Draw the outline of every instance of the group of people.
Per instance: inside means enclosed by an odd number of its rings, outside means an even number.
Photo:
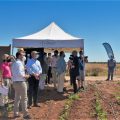
[[[58,93],[63,93],[65,89],[64,88],[64,87],[65,74],[67,67],[69,72],[70,78],[70,83],[73,87],[74,93],[75,93],[81,90],[82,89],[84,89],[84,85],[85,71],[85,63],[89,62],[88,61],[88,57],[86,55],[84,58],[83,50],[79,51],[79,55],[78,57],[78,52],[74,50],[71,54],[69,58],[69,61],[67,62],[65,62],[65,54],[62,50],[60,53],[56,50],[55,49],[53,57],[52,55],[51,57],[51,53],[48,53],[48,57],[47,58],[46,53],[44,59],[45,63],[44,64],[48,66],[48,71],[47,80],[46,78],[47,82],[45,83],[50,83],[51,80],[50,79],[52,76],[52,81],[54,85],[54,89],[56,89]],[[76,80],[78,81],[78,86],[76,81]],[[47,68],[46,66],[45,68]]]
[[[70,76],[70,84],[74,86],[73,87],[74,93],[75,93],[81,90],[82,88],[84,91],[84,87],[85,73],[85,63],[89,62],[88,61],[88,57],[86,55],[84,58],[83,51],[81,51],[79,52],[79,56],[77,56],[77,51],[73,51],[72,54],[73,55],[70,55],[68,63],[68,67]],[[78,85],[76,81],[76,79],[78,81]]]
[[[52,76],[52,81],[54,85],[55,90],[57,90],[57,92],[61,93],[63,92],[64,84],[64,80],[66,68],[66,63],[64,59],[65,55],[65,54],[62,50],[58,55],[58,51],[56,50],[55,49],[54,54],[52,57],[50,52],[48,55],[48,57],[46,57],[45,58],[46,54],[44,54],[44,64],[41,64],[40,60],[39,62],[39,54],[37,51],[33,51],[31,52],[31,56],[27,61],[25,65],[25,61],[26,61],[25,53],[24,49],[19,49],[17,53],[16,52],[16,57],[8,55],[9,54],[4,54],[2,59],[4,60],[0,66],[1,76],[1,85],[3,85],[9,88],[9,94],[11,94],[7,97],[11,96],[11,95],[13,91],[10,90],[11,86],[13,86],[15,94],[14,101],[14,117],[20,117],[19,112],[19,107],[20,103],[22,107],[23,118],[26,119],[31,119],[31,118],[28,112],[28,109],[30,109],[33,107],[40,107],[38,103],[38,95],[39,81],[41,77],[42,74],[45,74],[45,68],[47,68],[48,66],[47,72],[46,83],[50,83],[50,80]],[[46,63],[48,65],[45,65],[45,61]]]
[[[25,119],[31,119],[30,115],[28,113],[28,109],[30,109],[33,103],[33,107],[40,107],[37,101],[37,97],[39,81],[40,75],[42,74],[42,70],[40,62],[37,60],[38,56],[38,54],[36,51],[32,51],[31,56],[31,60],[30,58],[25,66],[25,51],[21,49],[16,53],[16,57],[8,55],[9,54],[4,54],[2,59],[4,60],[0,66],[1,76],[1,84],[9,88],[9,93],[8,99],[12,99],[9,96],[11,96],[13,93],[13,91],[11,91],[11,85],[14,89],[14,93],[15,93],[13,100],[14,98],[14,117],[20,117],[19,112],[19,106],[21,103],[23,115],[24,120]],[[27,89],[27,85],[28,83],[28,87]]]
[[[28,112],[28,109],[30,109],[33,107],[40,107],[38,103],[38,97],[39,81],[41,78],[42,74],[46,74],[47,76],[45,82],[47,84],[51,84],[52,82],[54,86],[54,90],[55,90],[59,93],[64,93],[64,84],[66,69],[68,69],[70,77],[70,84],[71,86],[72,84],[74,93],[76,93],[81,90],[84,90],[85,70],[85,65],[88,61],[88,57],[84,55],[83,50],[79,51],[79,57],[77,51],[73,51],[70,56],[68,62],[65,61],[65,55],[64,51],[59,52],[55,49],[53,56],[52,53],[44,53],[42,62],[39,58],[39,54],[36,50],[31,52],[31,57],[26,59],[26,54],[24,50],[25,49],[19,49],[17,53],[16,52],[16,57],[6,54],[4,54],[2,58],[3,60],[2,64],[0,65],[1,77],[1,84],[9,88],[8,97],[10,99],[11,99],[12,91],[13,93],[11,86],[13,86],[15,94],[14,101],[14,117],[20,117],[19,114],[19,104],[21,103],[22,106],[23,118],[27,119],[31,119],[31,118]],[[113,75],[116,64],[116,62],[111,56],[111,58],[108,62],[108,79],[106,80],[113,80]],[[24,61],[28,60],[27,61],[27,62]]]
[[[54,88],[58,93],[63,93],[64,83],[65,75],[66,67],[66,63],[64,57],[65,59],[65,55],[64,51],[59,52],[56,50],[55,50],[53,55],[50,53],[48,53],[48,57],[46,53],[44,53],[43,58],[43,60],[38,59],[40,58],[37,59],[41,62],[42,70],[42,74],[46,74],[45,84],[47,85],[48,84],[52,84],[53,82]]]

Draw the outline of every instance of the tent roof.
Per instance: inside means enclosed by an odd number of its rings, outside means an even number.
[[[54,49],[52,48],[56,49],[56,48],[58,49],[65,48],[66,51],[70,51],[70,48],[79,48],[84,49],[84,39],[78,38],[71,35],[65,32],[58,26],[53,22],[52,23],[42,30],[36,33],[26,36],[18,38],[13,39],[12,44],[13,47],[21,48],[19,47],[26,48],[44,48],[48,50],[49,49]]]
[[[27,39],[32,40],[70,40],[81,39],[76,37],[75,37],[65,32],[57,25],[55,25],[57,24],[53,22],[45,28],[40,31],[30,35],[18,38],[15,39],[20,39],[29,40]]]

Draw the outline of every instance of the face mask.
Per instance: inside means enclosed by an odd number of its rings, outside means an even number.
[[[37,54],[35,58],[38,59],[39,58],[39,54],[38,56]]]
[[[11,62],[15,62],[15,59],[11,59]]]
[[[25,56],[21,59],[24,61],[26,61],[26,57]]]
[[[54,56],[57,56],[57,53],[55,53]]]
[[[65,54],[62,56],[65,57]]]
[[[3,62],[6,62],[6,60],[3,60]]]
[[[11,62],[11,59],[8,59],[7,62]]]

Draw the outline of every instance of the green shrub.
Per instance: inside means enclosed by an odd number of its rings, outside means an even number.
[[[101,71],[101,69],[99,68],[95,68],[91,70],[92,72],[91,71],[91,76],[98,76]]]
[[[86,76],[94,76],[105,75],[107,73],[100,68],[92,68],[88,70],[86,70]]]

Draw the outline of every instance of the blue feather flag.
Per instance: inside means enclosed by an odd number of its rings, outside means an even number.
[[[106,51],[109,58],[111,58],[111,56],[114,60],[114,55],[111,45],[108,43],[103,43],[103,45]]]

